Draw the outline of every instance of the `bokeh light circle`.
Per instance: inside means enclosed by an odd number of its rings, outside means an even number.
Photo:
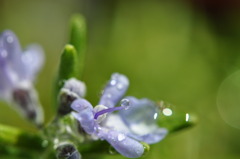
[[[217,104],[219,112],[222,118],[225,122],[231,126],[239,129],[240,127],[240,71],[237,71],[225,79],[220,86],[219,89],[217,97]]]

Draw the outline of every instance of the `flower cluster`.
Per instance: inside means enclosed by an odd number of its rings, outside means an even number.
[[[0,80],[1,78],[0,87],[0,97],[1,99],[11,103],[17,111],[21,113],[23,116],[39,126],[43,123],[43,114],[39,103],[37,94],[33,86],[33,82],[35,78],[36,74],[42,66],[44,60],[43,51],[40,46],[36,45],[30,45],[24,52],[22,51],[18,40],[14,33],[8,30],[6,30],[1,34],[0,39]]]
[[[85,130],[85,132],[100,139],[108,141],[118,152],[124,156],[131,158],[136,158],[141,157],[144,153],[146,147],[144,143],[151,144],[156,143],[163,139],[168,132],[166,128],[159,128],[156,123],[156,119],[158,115],[158,109],[154,102],[147,99],[138,99],[134,97],[123,97],[128,87],[129,82],[126,76],[116,73],[114,73],[105,88],[102,95],[98,105],[93,108],[90,102],[85,99],[81,98],[76,99],[71,105],[72,109],[76,111],[72,113],[76,119],[80,122],[81,127]],[[120,106],[116,106],[119,102]]]
[[[161,113],[171,120],[172,110],[167,106],[159,105],[152,101],[146,98],[138,99],[132,96],[124,96],[129,86],[129,81],[126,76],[118,73],[113,74],[102,92],[99,103],[95,106],[85,99],[86,87],[84,83],[80,80],[79,70],[82,70],[83,48],[85,29],[84,21],[81,17],[77,16],[73,23],[70,43],[65,46],[61,57],[58,77],[55,83],[55,93],[54,100],[59,100],[56,102],[57,108],[57,113],[53,120],[48,124],[43,127],[43,114],[37,93],[33,85],[37,74],[43,65],[44,59],[43,49],[37,45],[31,45],[23,52],[18,40],[14,33],[8,30],[4,31],[0,36],[0,99],[7,102],[24,117],[36,125],[40,133],[32,134],[12,129],[5,128],[0,130],[0,140],[4,139],[9,140],[10,146],[17,150],[29,149],[21,146],[20,141],[25,142],[33,139],[34,147],[46,149],[46,153],[42,153],[41,149],[36,151],[44,154],[39,158],[55,158],[51,156],[55,152],[57,158],[70,159],[81,159],[82,155],[87,158],[92,158],[86,155],[96,147],[94,144],[89,146],[87,141],[102,140],[106,141],[119,153],[124,156],[130,158],[138,158],[144,155],[149,149],[149,144],[157,143],[163,139],[170,133],[192,125],[189,114],[176,116],[174,116],[174,120],[165,123],[161,121],[160,125],[165,128],[158,127],[157,121]],[[88,151],[80,150],[86,145]],[[36,158],[35,151],[32,155]],[[23,143],[23,145],[32,145]],[[0,150],[0,159],[2,156]],[[82,40],[79,44],[78,40]]]

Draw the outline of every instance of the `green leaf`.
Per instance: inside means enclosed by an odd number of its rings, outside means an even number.
[[[65,47],[61,56],[59,70],[58,76],[56,82],[55,96],[54,100],[56,102],[59,91],[62,87],[63,86],[65,81],[72,77],[76,77],[78,73],[78,59],[77,61],[78,56],[76,50],[73,45],[67,44]]]
[[[77,62],[78,64],[77,57],[77,53],[75,47],[73,45],[67,44],[65,47],[61,56],[60,66],[59,68],[59,72],[58,81],[60,82],[68,79],[72,77],[76,77],[77,73],[78,73]],[[61,84],[60,86],[62,86]]]
[[[170,133],[177,132],[186,128],[192,127],[192,126],[196,125],[197,121],[197,117],[188,113],[185,113],[176,109],[175,107],[170,104],[167,104],[162,101],[160,103],[159,101],[160,112],[159,117],[157,121],[158,125],[161,127],[167,128]]]
[[[7,126],[0,124],[0,146],[4,145],[5,146],[12,146],[16,148],[25,149],[29,151],[32,151],[41,152],[45,149],[47,145],[42,143],[45,141],[39,134],[27,132],[13,127]]]
[[[82,75],[84,63],[84,59],[86,50],[86,24],[85,19],[82,15],[78,14],[72,16],[70,26],[70,44],[71,44],[76,48],[78,56],[78,76],[76,76],[80,79]]]

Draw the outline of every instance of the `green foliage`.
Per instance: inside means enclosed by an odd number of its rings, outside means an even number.
[[[162,100],[159,104],[160,110],[159,118],[158,118],[157,122],[160,127],[166,128],[169,132],[170,133],[177,132],[181,130],[184,130],[185,128],[189,128],[195,125],[196,125],[197,121],[197,117],[194,115],[177,110],[175,107],[169,104],[165,104]],[[168,113],[170,114],[166,114],[164,111],[164,108],[165,110],[167,109],[172,112]]]
[[[79,150],[85,159],[92,158],[100,158],[108,155],[112,147],[105,141],[93,141],[87,140],[91,137],[84,132],[81,132],[81,128],[74,117],[69,115],[62,116],[58,116],[47,126],[42,130],[40,130],[43,135],[29,133],[13,128],[0,125],[0,157],[7,158],[7,156],[16,156],[16,158],[36,158],[40,153],[42,158],[54,158],[54,151],[53,144],[55,139],[60,140],[57,142],[72,142]],[[86,51],[86,25],[84,17],[80,15],[74,15],[71,20],[70,27],[70,35],[69,44],[66,44],[62,52],[57,78],[55,82],[55,92],[54,101],[56,101],[60,90],[64,84],[65,81],[73,77],[79,79],[81,79],[83,71],[85,53]],[[173,115],[169,116],[165,116],[162,112],[164,107],[160,107],[161,113],[158,122],[160,126],[168,129],[170,133],[175,132],[194,125],[195,121],[192,116],[186,121],[186,114],[184,113],[173,111]],[[150,146],[148,144],[141,142],[144,147],[144,155],[150,150]],[[118,154],[116,151],[114,153]]]
[[[21,130],[13,127],[7,126],[1,124],[0,127],[0,158],[5,158],[8,156],[19,158],[34,158],[33,156],[39,155],[46,151],[48,144],[44,144],[44,140],[45,141],[41,135],[37,133],[32,133]]]
[[[57,82],[57,91],[58,93],[60,89],[63,85],[65,80],[66,80],[72,77],[76,77],[78,73],[78,59],[76,50],[73,45],[67,44],[65,47],[61,56],[60,64],[59,68],[59,72]]]
[[[84,60],[86,48],[86,25],[85,18],[81,15],[77,14],[73,16],[72,17],[70,24],[70,39],[69,43],[73,45],[76,48],[78,56],[78,75],[75,77],[78,77],[80,79],[82,75],[84,64]]]
[[[64,82],[70,78],[74,77],[78,79],[80,79],[82,75],[83,70],[85,53],[86,47],[86,25],[84,17],[78,14],[72,16],[70,23],[70,38],[69,42],[70,44],[65,45],[64,49],[61,56],[58,75],[56,82],[55,93],[54,97],[54,101],[56,101],[58,95],[60,90],[64,84]],[[58,103],[54,104],[57,105]]]

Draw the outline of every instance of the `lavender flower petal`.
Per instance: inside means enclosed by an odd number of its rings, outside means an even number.
[[[73,94],[71,95],[81,98],[79,97],[84,97],[86,93],[86,86],[84,82],[80,81],[75,78],[71,78],[69,79],[65,82],[63,87],[62,87],[61,91],[64,91],[68,93],[69,94]]]
[[[9,61],[13,61],[17,60],[17,57],[19,57],[21,53],[21,49],[18,39],[15,34],[11,31],[9,30],[7,30],[3,32],[0,37],[0,47],[5,49],[9,54],[8,55],[8,59]]]
[[[125,93],[129,85],[129,82],[127,77],[121,74],[115,73],[113,74],[112,75],[110,81],[108,83],[105,88],[101,98],[99,104],[102,105],[106,106],[110,108],[115,106],[123,96]]]
[[[13,86],[12,83],[12,78],[11,78],[9,73],[12,71],[7,67],[6,66],[6,51],[0,47],[0,80],[1,78],[0,87],[0,98],[4,98],[7,92],[11,90]]]
[[[130,106],[128,110],[126,111],[120,111],[119,114],[124,122],[129,128],[131,132],[132,133],[128,133],[128,135],[138,140],[143,141],[149,144],[152,144],[158,142],[164,138],[168,132],[167,129],[162,128],[158,128],[157,123],[156,125],[156,120],[158,116],[158,111],[157,107],[154,102],[151,101],[147,99],[140,99],[140,100],[134,97],[126,97],[129,101]]]
[[[40,69],[42,66],[44,62],[44,53],[42,48],[38,45],[35,44],[33,45],[28,46],[26,50],[21,55],[21,60],[23,64],[25,76],[25,78],[30,80],[32,81],[36,75],[36,74]]]
[[[158,128],[154,130],[150,133],[143,135],[137,135],[132,133],[126,134],[129,136],[139,141],[145,142],[145,143],[149,144],[153,144],[158,142],[165,138],[168,133],[167,129],[163,128]]]
[[[9,30],[5,30],[1,35],[0,40],[0,48],[4,49],[6,52],[6,56],[5,61],[10,68],[15,71],[18,75],[18,76],[24,74],[23,64],[21,60],[21,48],[18,39],[14,33]]]
[[[124,134],[114,130],[109,130],[102,128],[104,129],[100,129],[99,132],[98,136],[103,139],[107,140],[116,150],[117,151],[124,156],[130,158],[137,158],[142,156],[144,152],[144,148],[142,144],[139,142],[129,137]]]
[[[158,115],[158,111],[157,107],[154,102],[144,98],[145,99],[138,99],[134,97],[128,97],[124,98],[129,100],[129,109],[126,111],[119,111],[119,114],[122,118],[124,122],[128,125],[140,123],[144,123],[148,125],[155,125],[156,123],[156,119]]]
[[[74,101],[71,106],[72,109],[78,112],[79,113],[73,113],[73,115],[80,123],[82,127],[87,133],[92,134],[94,132],[95,128],[94,116],[93,112],[93,108],[92,106],[87,100],[83,99],[78,99]]]

